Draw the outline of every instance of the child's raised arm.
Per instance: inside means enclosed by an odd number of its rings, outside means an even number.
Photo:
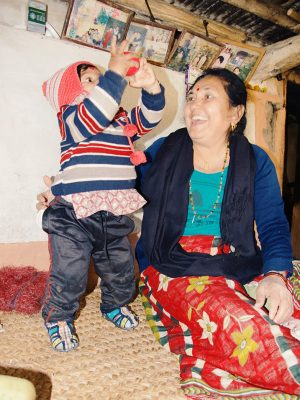
[[[125,49],[128,44],[127,40],[122,41],[120,45],[118,46],[116,42],[116,37],[114,36],[112,40],[111,49],[111,57],[108,65],[108,69],[116,73],[117,73],[123,77],[125,77],[130,67],[138,67],[138,65],[137,61],[132,60],[132,54],[128,53],[124,53]]]
[[[142,88],[146,90],[148,92],[152,94],[156,94],[160,93],[161,89],[161,88],[153,70],[152,66],[147,62],[145,58],[141,58],[139,61],[140,66],[138,70],[133,76],[129,78],[129,83],[131,87],[138,88]]]
[[[122,41],[119,47],[116,43],[116,39],[117,38],[113,37],[111,48],[111,57],[109,62],[108,69],[117,73],[124,77],[125,77],[130,67],[138,67],[137,71],[134,75],[129,78],[129,83],[131,87],[138,88],[142,88],[146,90],[152,94],[156,94],[160,93],[161,89],[154,72],[152,67],[145,58],[140,58],[138,62],[132,59],[135,53],[124,52],[128,44],[127,40]]]

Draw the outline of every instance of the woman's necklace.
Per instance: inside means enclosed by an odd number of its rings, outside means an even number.
[[[189,201],[192,209],[193,215],[193,217],[192,222],[193,224],[195,219],[200,220],[206,219],[210,217],[213,214],[217,207],[219,203],[220,198],[223,185],[223,181],[224,173],[228,158],[229,152],[229,144],[227,144],[226,152],[225,155],[222,169],[220,179],[218,190],[217,197],[214,203],[210,212],[206,215],[198,215],[195,209],[195,206],[192,191],[192,184],[191,179],[190,177],[189,186]]]

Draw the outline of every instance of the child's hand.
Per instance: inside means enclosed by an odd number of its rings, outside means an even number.
[[[129,83],[131,87],[138,88],[142,88],[152,94],[156,94],[160,93],[161,89],[158,81],[155,75],[151,65],[147,62],[145,58],[140,58],[139,62],[140,64],[139,70],[131,77],[129,79]]]
[[[116,43],[116,38],[114,35],[112,40],[111,47],[111,57],[108,65],[108,69],[124,77],[125,77],[130,67],[138,66],[138,62],[131,60],[132,56],[132,54],[124,54],[125,49],[128,44],[129,43],[125,40],[120,43],[119,47]]]

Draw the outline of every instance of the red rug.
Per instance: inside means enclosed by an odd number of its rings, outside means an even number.
[[[40,311],[43,297],[45,292],[46,282],[49,273],[44,271],[39,271],[35,268],[30,266],[20,267],[4,267],[0,269],[0,311],[16,311],[21,313],[30,314],[38,313]]]

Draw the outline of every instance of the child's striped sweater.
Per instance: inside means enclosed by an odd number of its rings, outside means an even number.
[[[136,174],[134,165],[130,161],[131,150],[128,139],[124,134],[122,126],[126,125],[128,121],[136,125],[138,133],[131,139],[135,140],[151,130],[158,124],[161,119],[165,105],[164,90],[162,86],[159,94],[152,95],[143,89],[139,106],[134,107],[129,114],[119,107],[123,93],[127,84],[126,80],[119,75],[109,70],[100,77],[98,85],[83,100],[79,105],[68,105],[61,107],[58,117],[61,135],[61,167],[52,187],[53,195],[65,195],[83,192],[111,190],[131,189],[135,187]]]

